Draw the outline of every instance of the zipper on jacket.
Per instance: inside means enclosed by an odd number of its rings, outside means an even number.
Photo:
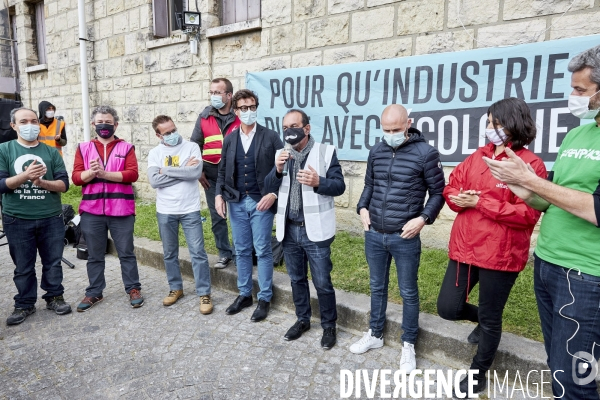
[[[103,203],[103,214],[106,215],[105,207],[106,201],[106,190],[107,190],[105,181],[104,183],[103,181],[103,192],[105,197],[102,203]],[[103,144],[104,150],[103,165],[105,170],[106,170],[107,160],[106,161],[107,144]]]
[[[385,194],[384,199],[382,211],[382,230],[385,231],[385,220],[384,218],[386,209],[387,199],[388,194],[391,186],[391,171],[395,157],[396,150],[392,149],[392,158],[388,171],[388,189]]]

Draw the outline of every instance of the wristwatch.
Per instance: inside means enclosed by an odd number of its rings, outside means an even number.
[[[429,217],[425,214],[420,214],[420,217],[424,220],[427,225],[428,223],[429,225],[430,221]]]

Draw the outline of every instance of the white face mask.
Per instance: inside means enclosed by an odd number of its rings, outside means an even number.
[[[595,95],[600,92],[599,91],[590,96],[582,96],[570,95],[568,102],[568,107],[571,113],[575,116],[581,119],[593,119],[597,116],[600,111],[600,109],[590,110],[589,107],[590,99]]]
[[[45,114],[46,117],[49,118],[54,118],[55,112],[56,111],[46,111]]]
[[[256,122],[257,116],[257,111],[253,111],[249,110],[245,112],[240,112],[240,119],[246,126],[252,125]]]
[[[497,146],[505,143],[508,136],[504,133],[503,128],[498,128],[496,132],[496,129],[487,129],[485,130],[485,134],[489,141],[495,145]]]

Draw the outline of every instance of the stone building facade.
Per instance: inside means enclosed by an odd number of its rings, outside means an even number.
[[[85,0],[85,8],[88,42],[90,105],[111,104],[117,109],[121,117],[117,135],[135,144],[140,166],[140,179],[136,186],[138,196],[152,200],[154,194],[144,174],[148,151],[158,143],[150,124],[155,115],[164,114],[172,116],[183,136],[189,138],[199,112],[208,104],[208,89],[211,78],[224,76],[231,79],[235,89],[243,88],[247,72],[347,63],[533,42],[600,33],[600,0],[261,0],[260,18],[221,27],[224,0],[183,0],[188,9],[196,10],[196,2],[202,15],[201,38],[197,55],[191,55],[186,35],[176,31],[168,38],[156,38],[154,32],[155,17],[153,9],[157,0]],[[65,118],[69,140],[65,153],[66,163],[71,168],[77,142],[83,140],[82,102],[81,98],[77,0],[44,0],[47,64],[40,65],[37,52],[33,2],[9,0],[10,12],[14,15],[20,76],[20,91],[24,104],[36,109],[40,100],[50,100]],[[343,162],[348,192],[336,200],[339,228],[357,233],[362,229],[354,208],[363,188],[364,162]],[[426,245],[446,248],[453,215],[446,207],[435,225],[425,228],[423,240]]]

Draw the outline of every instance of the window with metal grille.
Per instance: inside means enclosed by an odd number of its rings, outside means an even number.
[[[184,0],[153,0],[153,19],[154,37],[166,37],[171,36],[172,33],[181,29],[181,17],[184,10]]]
[[[222,0],[222,8],[221,6],[222,14],[221,19],[222,25],[226,25],[260,18],[261,14],[261,7],[260,0]]]
[[[34,4],[35,10],[35,23],[36,45],[38,57],[38,64],[47,64],[46,49],[46,38],[45,19],[44,2],[42,1]]]

